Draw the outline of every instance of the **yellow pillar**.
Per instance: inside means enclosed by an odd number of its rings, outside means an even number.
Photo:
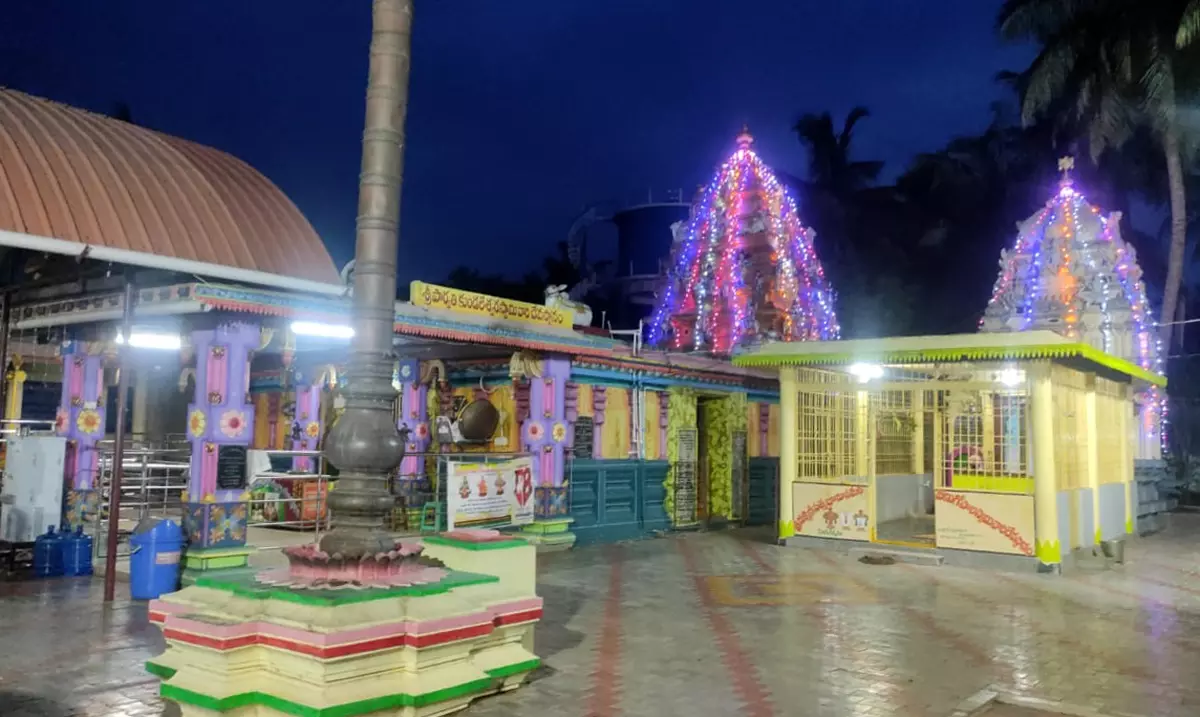
[[[23,408],[23,387],[28,375],[22,369],[23,362],[20,356],[14,355],[12,359],[12,368],[5,377],[7,383],[6,392],[6,399],[4,409],[4,418],[10,420],[21,420]]]
[[[987,471],[991,472],[996,470],[995,444],[995,427],[994,396],[992,392],[986,390],[980,392],[981,418],[981,432],[983,459]]]
[[[1097,410],[1097,402],[1095,377],[1091,376],[1088,380],[1087,390],[1084,404],[1087,448],[1086,463],[1086,471],[1087,485],[1091,493],[1092,524],[1094,529],[1094,543],[1101,542],[1100,516],[1098,448],[1099,444]]]
[[[1036,370],[1031,381],[1031,418],[1034,482],[1035,552],[1044,569],[1055,572],[1061,571],[1061,546],[1058,534],[1057,498],[1057,484],[1055,472],[1054,451],[1055,445],[1053,425],[1054,413],[1051,378],[1048,365],[1043,365]]]
[[[150,390],[149,380],[150,376],[150,368],[146,366],[139,366],[135,368],[131,423],[131,434],[145,441],[148,426],[147,419],[148,402]]]
[[[798,380],[797,369],[793,367],[781,367],[780,372],[780,414],[779,427],[780,475],[778,495],[778,538],[783,540],[794,535],[793,486],[798,477]]]
[[[1131,387],[1125,384],[1122,389],[1121,409],[1118,413],[1118,434],[1120,438],[1119,465],[1121,472],[1121,478],[1125,485],[1125,531],[1128,535],[1134,532],[1136,496],[1134,495],[1135,483],[1133,479],[1134,443],[1140,441],[1141,425],[1135,418],[1136,404],[1132,397]]]
[[[913,389],[911,402],[912,410],[911,418],[913,422],[912,439],[912,474],[921,474],[925,473],[924,434],[925,391],[920,389]]]
[[[855,443],[855,478],[864,479],[868,476],[869,468],[868,432],[869,420],[869,392],[860,390],[856,392],[854,421]]]
[[[945,463],[944,452],[944,437],[943,437],[945,414],[941,409],[940,392],[934,391],[930,393],[932,400],[932,426],[933,430],[931,460],[933,479],[933,485],[935,490],[944,486],[944,467]]]

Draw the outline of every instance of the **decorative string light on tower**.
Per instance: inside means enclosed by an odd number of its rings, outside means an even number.
[[[753,137],[745,130],[736,137],[736,149],[698,196],[680,242],[675,247],[672,266],[650,323],[649,342],[679,350],[697,350],[723,355],[744,344],[765,340],[795,341],[836,339],[841,334],[833,306],[835,297],[813,248],[814,232],[801,223],[794,199],[752,148]]]
[[[1074,159],[1066,156],[1057,165],[1062,174],[1057,193],[1037,213],[1018,225],[1018,237],[1012,250],[1001,251],[1001,270],[979,328],[984,331],[1011,331],[1049,329],[1090,344],[1154,372],[1163,373],[1161,346],[1134,249],[1120,235],[1120,212],[1105,216],[1077,190],[1071,177]],[[1141,397],[1143,434],[1149,439],[1165,440],[1165,401],[1160,391],[1154,387]]]

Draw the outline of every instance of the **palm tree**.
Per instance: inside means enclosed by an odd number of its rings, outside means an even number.
[[[1010,105],[993,105],[993,120],[981,134],[953,138],[939,150],[918,155],[896,182],[897,194],[913,213],[912,226],[906,253],[912,260],[914,284],[927,287],[926,309],[920,316],[926,330],[973,330],[984,306],[1001,249],[1012,244],[1015,223],[1044,201],[1043,191],[1051,173],[1053,153],[1043,150],[1045,142],[1039,131],[1021,128]]]
[[[1154,133],[1166,163],[1171,224],[1171,238],[1161,317],[1164,342],[1169,343],[1182,277],[1187,224],[1184,160],[1186,139],[1178,108],[1185,73],[1190,70],[1189,46],[1200,28],[1200,4],[1195,0],[1093,0],[1089,2],[1066,2],[1062,0],[1006,0],[998,16],[999,31],[1009,39],[1038,42],[1041,50],[1022,78],[1022,118],[1027,122],[1048,117],[1069,120],[1086,129],[1088,146],[1094,160],[1107,149],[1121,146],[1138,126],[1148,126]]]
[[[848,113],[840,133],[835,131],[832,116],[828,111],[820,114],[804,114],[792,128],[809,153],[809,182],[834,196],[841,201],[846,201],[856,192],[868,187],[875,182],[883,166],[883,161],[853,161],[850,157],[850,146],[855,125],[870,115],[868,108],[857,106]]]
[[[792,181],[802,199],[802,212],[806,222],[817,231],[817,252],[826,260],[826,267],[836,279],[841,275],[850,276],[863,269],[854,265],[861,260],[862,248],[855,245],[858,202],[864,190],[874,184],[883,166],[882,162],[853,160],[851,154],[853,132],[858,123],[869,116],[869,110],[861,106],[851,109],[839,132],[829,112],[804,114],[791,127],[808,153],[809,165],[806,180]]]

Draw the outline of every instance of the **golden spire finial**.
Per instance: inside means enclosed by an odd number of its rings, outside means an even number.
[[[748,125],[744,125],[742,130],[736,138],[737,145],[741,149],[748,149],[754,141],[753,136],[749,133]]]
[[[1058,160],[1058,169],[1062,174],[1062,183],[1070,183],[1071,179],[1071,172],[1075,167],[1075,162],[1074,157],[1069,155],[1063,157]]]

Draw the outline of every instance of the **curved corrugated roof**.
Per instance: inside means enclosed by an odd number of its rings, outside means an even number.
[[[0,230],[323,282],[338,283],[338,272],[325,246],[295,205],[269,180],[246,163],[224,152],[21,92],[0,88]]]

